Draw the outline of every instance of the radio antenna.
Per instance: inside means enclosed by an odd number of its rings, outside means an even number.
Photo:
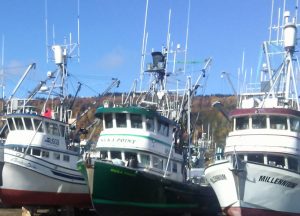
[[[48,64],[49,55],[48,52],[48,45],[49,47],[48,40],[48,22],[47,7],[47,0],[45,0],[45,32],[46,48],[46,60]]]
[[[188,45],[189,29],[190,15],[191,1],[189,0],[188,9],[187,25],[186,34],[185,50],[184,63],[184,68],[183,70],[185,74],[186,70],[187,54]]]
[[[146,31],[147,25],[148,9],[148,0],[146,2],[145,14],[144,21],[143,39],[142,44],[141,62],[140,73],[140,92],[142,88],[142,87],[144,72],[144,66],[146,51],[147,42],[148,34]]]
[[[77,45],[78,61],[79,63],[80,61],[80,48],[79,50],[80,46],[80,0],[78,0],[77,3],[78,3],[77,6],[77,41],[78,39]]]
[[[4,108],[4,103],[5,91],[4,76],[4,47],[5,37],[6,36],[2,35],[2,47],[1,62],[1,67],[2,65],[1,72],[1,79],[2,95],[2,111]]]
[[[63,48],[65,57],[68,58],[76,57],[79,63],[80,59],[79,61],[80,53],[80,46],[79,48],[80,42],[80,0],[77,0],[77,42],[73,42],[72,39],[72,33],[69,33],[69,38],[65,37],[64,36],[64,41],[62,45],[58,45],[62,48]],[[45,0],[45,29],[46,33],[45,37],[46,43],[46,50],[47,64],[50,58],[52,60],[56,58],[53,55],[52,58],[49,54],[49,49],[53,50],[52,48],[57,45],[55,39],[55,26],[53,23],[52,28],[52,42],[51,46],[49,43],[48,32],[48,4],[47,0]],[[77,49],[77,53],[73,55],[71,54]]]

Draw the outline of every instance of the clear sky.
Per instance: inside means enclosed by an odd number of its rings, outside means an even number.
[[[111,78],[115,77],[121,80],[121,85],[118,91],[128,91],[132,85],[134,79],[139,78],[146,0],[80,0],[79,4],[80,30],[80,62],[73,58],[69,63],[69,70],[74,79],[85,84],[88,88],[83,87],[81,95],[93,96],[103,91],[111,82]],[[243,52],[245,57],[245,68],[256,70],[262,42],[268,38],[268,29],[270,21],[271,0],[191,0],[187,60],[203,62],[208,57],[213,58],[207,84],[205,94],[226,93],[233,93],[227,82],[219,76],[222,71],[230,72],[233,84],[237,84],[237,70],[241,67]],[[2,0],[0,4],[0,33],[4,39],[4,50],[3,57],[4,61],[6,93],[7,97],[28,65],[33,62],[37,63],[37,67],[28,77],[28,85],[44,79],[46,72],[54,68],[54,64],[46,61],[46,13],[45,0]],[[168,24],[169,9],[171,9],[170,31],[171,41],[175,44],[180,43],[183,48],[185,44],[188,12],[188,0],[149,0],[147,27],[148,36],[147,51],[153,50],[160,50],[166,43]],[[71,31],[73,41],[77,41],[77,0],[47,0],[48,45],[52,44],[54,39],[56,43],[62,44]],[[187,70],[198,71],[203,67],[204,63],[187,65]],[[76,88],[76,81],[74,86],[70,88]]]

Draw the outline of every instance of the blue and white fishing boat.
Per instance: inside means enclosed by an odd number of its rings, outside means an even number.
[[[77,147],[72,143],[70,138],[72,111],[66,88],[68,74],[67,65],[68,51],[66,45],[53,45],[54,59],[57,68],[53,71],[48,72],[45,80],[40,82],[34,90],[30,92],[29,96],[24,99],[20,99],[13,97],[28,73],[36,66],[32,64],[28,67],[6,104],[6,112],[3,117],[7,124],[7,135],[4,147],[4,164],[2,172],[2,185],[0,189],[0,196],[2,201],[5,205],[18,206],[63,206],[90,207],[90,202],[89,191],[84,179],[76,167],[76,163],[81,156]],[[40,100],[44,103],[38,106],[34,103],[34,98],[41,94],[45,95]]]

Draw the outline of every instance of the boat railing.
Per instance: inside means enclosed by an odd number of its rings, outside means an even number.
[[[7,105],[6,112],[7,114],[18,113],[22,113],[37,114],[37,108],[35,106],[29,105],[28,105],[26,100],[24,99],[12,99]]]

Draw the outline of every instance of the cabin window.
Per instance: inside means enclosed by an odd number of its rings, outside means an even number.
[[[64,137],[65,135],[65,126],[63,125],[59,125],[60,131],[61,136]]]
[[[44,128],[41,120],[38,119],[34,119],[34,123],[35,129],[36,130],[39,132],[44,132]]]
[[[105,124],[105,128],[112,128],[113,126],[113,121],[112,114],[105,114],[104,116]]]
[[[288,157],[288,169],[290,169],[294,171],[298,171],[298,160],[296,158]]]
[[[33,130],[33,127],[32,123],[31,118],[24,118],[24,122],[27,130]]]
[[[47,151],[42,151],[42,157],[49,158],[49,152]]]
[[[144,166],[150,166],[150,156],[148,155],[142,154],[140,155],[141,159],[141,164]]]
[[[61,135],[59,133],[58,125],[53,123],[47,122],[45,122],[46,128],[47,133],[53,135],[57,136]]]
[[[125,152],[125,160],[128,161],[128,166],[131,167],[136,168],[138,167],[138,163],[137,154],[133,152]]]
[[[137,161],[137,154],[133,152],[125,152],[125,160],[128,161],[131,159],[136,159]]]
[[[60,154],[57,152],[53,152],[53,158],[57,160],[60,160]]]
[[[111,154],[111,159],[116,159],[114,158],[122,159],[121,154],[121,152],[119,151],[112,151],[110,152]]]
[[[172,164],[170,160],[167,167],[167,171],[169,171],[170,173],[171,169],[171,164]]]
[[[68,162],[70,161],[70,156],[68,155],[63,155],[63,161]]]
[[[33,148],[32,151],[32,155],[36,156],[40,156],[41,154],[41,150],[39,149]]]
[[[132,114],[130,115],[131,123],[131,127],[134,128],[143,128],[142,125],[142,116],[137,114]]]
[[[168,123],[160,121],[158,121],[158,133],[162,135],[167,136],[169,135],[169,127]]]
[[[256,116],[252,116],[252,127],[253,129],[257,129],[266,128],[267,127],[266,122],[266,116],[258,115]]]
[[[300,119],[298,118],[290,118],[290,123],[291,131],[300,132]]]
[[[15,118],[14,121],[15,119],[16,128],[19,130],[24,130],[24,126],[21,118]]]
[[[280,116],[270,116],[270,127],[271,129],[275,129],[286,130],[287,128],[287,121],[286,117]]]
[[[244,160],[244,155],[243,154],[239,154],[237,155],[240,160]]]
[[[172,172],[177,173],[177,164],[178,163],[174,162],[173,161]]]
[[[150,117],[146,117],[146,128],[149,132],[150,131],[154,132],[154,119]]]
[[[247,157],[249,162],[250,161],[260,163],[264,163],[264,158],[263,154],[249,154]]]
[[[108,159],[108,155],[107,151],[100,151],[100,159]]]
[[[124,113],[117,113],[116,116],[116,123],[117,127],[121,128],[125,128],[127,127],[126,120],[126,114]]]
[[[249,118],[247,117],[240,117],[236,118],[236,130],[241,130],[250,128],[249,127]]]
[[[163,159],[153,156],[153,167],[160,169],[163,169]]]
[[[273,155],[268,155],[267,157],[268,165],[276,166],[277,167],[282,167],[282,169],[285,165],[284,161],[284,157],[283,156]]]
[[[24,148],[20,147],[13,147],[13,150],[18,152],[22,152],[22,153],[26,150]]]
[[[7,119],[10,130],[15,130],[15,127],[12,119],[10,118]]]

